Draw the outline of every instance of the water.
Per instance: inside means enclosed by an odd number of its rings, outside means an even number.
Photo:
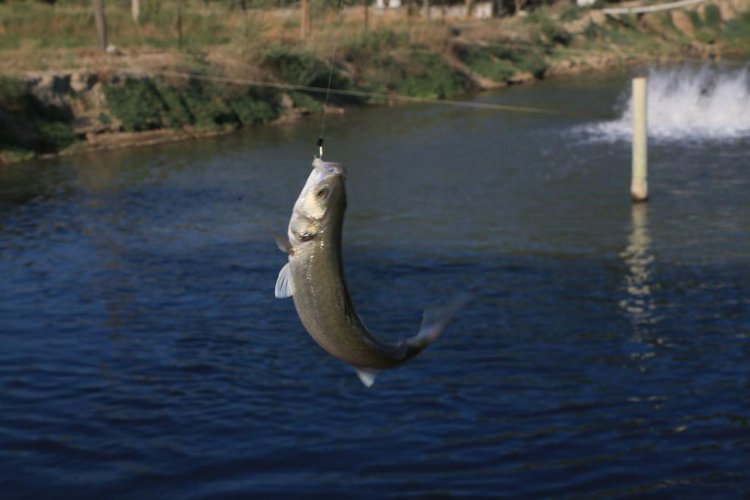
[[[697,70],[693,67],[655,68],[648,72],[648,106],[649,134],[652,139],[666,141],[723,141],[747,138],[750,134],[750,74],[747,66],[732,70],[718,71],[709,65]],[[628,93],[622,107],[624,111],[618,119],[602,123],[587,124],[580,128],[600,138],[614,140],[629,140],[631,134],[632,110]]]
[[[0,468],[3,497],[252,497],[627,496],[635,494],[740,497],[750,494],[750,212],[747,136],[651,142],[650,204],[631,206],[629,199],[629,143],[597,133],[588,118],[510,114],[428,106],[360,110],[329,119],[327,157],[347,163],[350,202],[345,230],[345,262],[354,302],[368,325],[383,339],[414,335],[422,309],[465,289],[475,296],[440,340],[407,366],[381,374],[372,390],[364,388],[351,369],[325,354],[305,334],[290,302],[273,299],[274,280],[286,258],[275,249],[271,229],[283,231],[294,199],[306,176],[319,124],[314,119],[293,128],[266,128],[198,142],[92,154],[5,168],[0,174]],[[627,75],[548,82],[476,98],[483,101],[574,109],[619,120],[615,104],[628,88]]]

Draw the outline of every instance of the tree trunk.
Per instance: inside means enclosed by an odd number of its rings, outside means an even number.
[[[94,8],[95,23],[97,34],[97,45],[100,50],[106,51],[108,45],[107,36],[107,27],[104,9],[103,0],[92,0],[93,10]]]
[[[369,29],[369,0],[363,0],[364,14],[364,26],[366,33]]]
[[[300,23],[301,27],[301,36],[303,40],[307,40],[310,35],[311,31],[311,0],[301,0],[301,19]]]
[[[465,0],[466,10],[466,17],[470,19],[473,15],[474,8],[475,4],[475,0]]]

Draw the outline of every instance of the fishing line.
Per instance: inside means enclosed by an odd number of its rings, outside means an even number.
[[[326,110],[328,106],[332,81],[335,65],[335,60],[339,42],[340,41],[336,40],[334,46],[331,58],[330,68],[325,97],[325,103],[322,111],[320,132],[318,140],[316,144],[318,148],[319,156],[322,160],[323,152],[323,146],[325,134],[325,130]],[[344,0],[340,0],[337,17],[338,24],[341,24],[343,10]]]
[[[271,88],[302,91],[314,93],[373,98],[387,102],[403,102],[421,104],[430,104],[473,109],[530,114],[543,114],[605,120],[613,118],[609,114],[535,107],[483,102],[418,97],[396,94],[326,88],[256,80],[170,71],[154,71],[147,74],[169,77],[210,81],[222,83]],[[143,73],[132,72],[124,72],[136,76],[147,76]]]

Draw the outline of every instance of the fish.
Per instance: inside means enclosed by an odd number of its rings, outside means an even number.
[[[354,308],[346,283],[342,255],[342,238],[347,199],[345,186],[346,170],[343,165],[314,158],[312,169],[293,207],[287,230],[287,238],[277,237],[277,247],[288,255],[288,261],[282,268],[276,281],[275,294],[277,298],[292,297],[298,315],[304,327],[317,344],[334,357],[352,366],[365,387],[372,387],[379,371],[397,367],[417,355],[441,335],[454,315],[466,303],[467,297],[459,295],[444,306],[426,310],[418,333],[412,337],[394,342],[379,341],[366,327]]]

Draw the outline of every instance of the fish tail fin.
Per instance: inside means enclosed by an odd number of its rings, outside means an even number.
[[[460,294],[444,305],[426,309],[423,315],[422,323],[418,334],[406,341],[414,355],[425,348],[441,335],[453,317],[468,301],[470,297],[468,294]]]
[[[456,296],[449,302],[441,306],[428,308],[424,312],[421,326],[419,332],[415,336],[400,343],[399,346],[402,350],[406,344],[405,356],[401,361],[405,361],[416,355],[424,349],[441,335],[455,314],[467,303],[470,298],[470,294],[461,294]],[[369,368],[354,367],[357,374],[361,382],[368,388],[372,386],[379,371],[375,369]]]

